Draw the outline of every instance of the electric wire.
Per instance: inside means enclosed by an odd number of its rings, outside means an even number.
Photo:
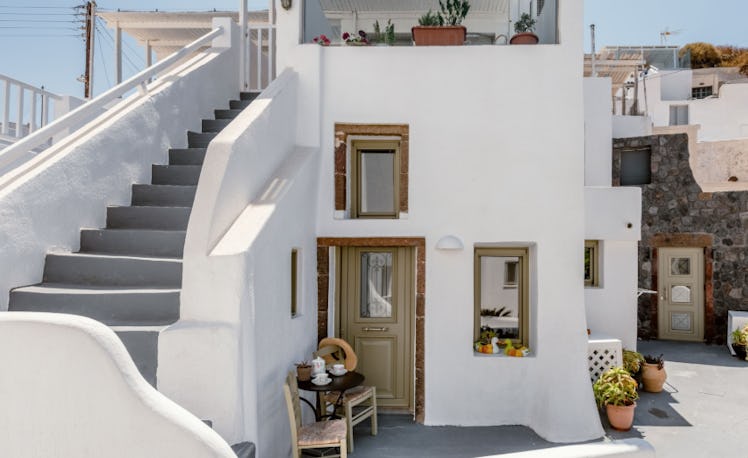
[[[145,62],[144,58],[140,55],[139,51],[131,46],[127,40],[123,38],[122,42],[124,46],[123,48],[123,55],[127,55],[127,51],[124,48],[128,48],[132,52],[132,56],[140,62],[138,62],[141,66],[145,67]],[[114,39],[108,28],[106,27],[105,22],[101,17],[97,17],[99,23],[104,31],[106,31],[113,43]]]
[[[103,36],[109,39],[108,43],[111,47],[112,50],[114,50],[114,39],[106,28],[102,28],[97,25],[95,29],[99,31],[100,36]],[[138,66],[130,59],[127,52],[126,53],[124,47],[123,49],[122,55],[124,58],[124,60],[134,72],[138,72],[139,70]]]
[[[107,82],[107,86],[111,88],[112,86],[111,82],[107,68],[106,61],[103,54],[103,46],[98,46],[100,57],[102,67],[104,72],[105,78]]]

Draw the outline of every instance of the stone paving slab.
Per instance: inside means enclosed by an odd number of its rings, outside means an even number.
[[[638,350],[644,354],[663,355],[668,378],[663,393],[642,393],[636,412],[634,428],[628,432],[619,432],[611,429],[603,412],[601,416],[607,436],[596,442],[606,442],[632,438],[643,438],[654,446],[658,458],[679,457],[698,458],[703,457],[748,458],[748,362],[731,357],[725,346],[659,341],[640,341]],[[532,450],[548,449],[548,456],[552,456],[551,448],[561,446],[544,440],[528,428],[520,426],[476,427],[427,426],[414,424],[409,416],[379,414],[379,436],[369,436],[369,422],[365,421],[354,429],[355,441],[354,458],[457,457],[471,458]]]

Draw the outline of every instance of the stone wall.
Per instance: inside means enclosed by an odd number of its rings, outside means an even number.
[[[656,267],[657,248],[669,246],[703,246],[705,250],[705,341],[719,343],[726,339],[727,310],[748,310],[748,192],[732,192],[704,193],[696,182],[689,163],[688,138],[686,134],[658,135],[613,140],[613,185],[620,185],[621,151],[625,149],[651,147],[651,183],[642,186],[642,235],[639,247],[639,287],[657,289]],[[657,295],[643,295],[639,300],[639,337],[646,338],[657,338]]]

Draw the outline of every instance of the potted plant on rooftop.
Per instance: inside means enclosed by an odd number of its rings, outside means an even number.
[[[598,405],[601,407],[605,407],[609,422],[614,429],[625,431],[629,430],[633,424],[634,412],[638,398],[637,387],[637,383],[631,376],[627,370],[622,367],[614,367],[604,372],[600,377],[593,385],[593,392]]]
[[[439,0],[440,8],[440,13],[434,13],[430,10],[419,19],[419,25],[412,27],[411,31],[413,40],[417,46],[436,46],[463,45],[466,37],[467,29],[461,24],[470,10],[470,3],[466,0]]]
[[[515,35],[510,40],[510,44],[537,44],[539,41],[539,37],[534,33],[534,29],[536,22],[529,13],[522,13],[519,20],[514,23]]]

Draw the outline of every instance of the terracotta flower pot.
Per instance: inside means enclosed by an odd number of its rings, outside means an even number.
[[[662,369],[658,369],[657,364],[643,363],[642,368],[642,380],[645,391],[654,393],[661,392],[667,375],[664,366]]]
[[[415,26],[411,28],[413,40],[417,46],[448,46],[463,45],[466,37],[466,26]]]
[[[634,414],[636,406],[636,402],[631,405],[625,406],[606,405],[606,410],[609,422],[614,429],[622,431],[626,431],[630,430],[633,424]]]
[[[510,40],[510,44],[537,44],[539,41],[539,37],[533,33],[527,32],[522,33],[518,33],[513,36]]]
[[[311,376],[312,366],[297,366],[297,372],[298,380],[301,381],[307,381],[311,379]]]

